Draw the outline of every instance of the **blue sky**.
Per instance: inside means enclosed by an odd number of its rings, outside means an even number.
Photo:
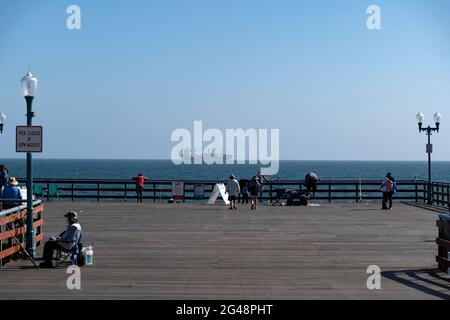
[[[435,149],[434,160],[450,160],[449,136],[450,128],[450,2],[446,0],[419,1],[377,0],[264,1],[259,0],[203,1],[13,1],[2,5],[0,13],[0,111],[7,114],[8,122],[0,141],[0,158],[23,157],[15,152],[15,126],[25,124],[25,103],[20,91],[19,81],[30,65],[39,82],[38,94],[33,105],[38,117],[33,121],[44,126],[44,158],[169,158],[174,143],[170,141],[171,132],[178,128],[193,129],[193,120],[202,120],[205,128],[280,128],[280,159],[333,160],[424,160],[426,136],[418,134],[415,115],[420,109],[429,121],[438,109],[444,116],[441,133],[434,136]],[[372,32],[366,28],[367,8],[372,3],[381,7],[382,30]],[[72,4],[81,6],[82,30],[68,30],[66,8]]]

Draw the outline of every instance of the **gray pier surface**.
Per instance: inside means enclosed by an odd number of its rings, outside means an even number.
[[[306,207],[278,207],[260,206],[257,211],[250,211],[249,206],[233,211],[222,205],[209,206],[205,204],[178,204],[83,202],[50,202],[44,204],[44,238],[60,233],[65,227],[64,213],[69,210],[79,211],[84,233],[84,246],[94,242],[94,265],[81,268],[81,290],[68,290],[66,284],[68,276],[64,265],[58,269],[35,271],[29,261],[11,262],[0,270],[0,299],[265,299],[449,299],[450,277],[436,270],[437,230],[435,222],[439,213],[400,203],[391,211],[381,211],[378,204],[330,204]],[[368,290],[366,283],[368,276],[366,268],[375,264],[381,268],[381,290]],[[42,245],[38,250],[38,257],[42,252]]]

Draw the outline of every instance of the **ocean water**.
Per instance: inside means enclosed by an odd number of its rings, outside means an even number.
[[[238,179],[251,177],[260,169],[260,165],[175,165],[169,160],[73,160],[37,159],[33,161],[35,178],[98,179],[128,179],[137,174],[142,173],[152,179],[189,180],[193,179],[226,180],[230,174],[234,174]],[[427,162],[420,162],[346,161],[281,161],[278,175],[269,178],[273,179],[294,180],[303,180],[306,173],[313,171],[317,173],[322,180],[348,180],[361,179],[366,180],[381,179],[389,170],[397,180],[427,179]],[[26,164],[25,159],[0,159],[0,164],[4,164],[9,170],[12,176],[21,177],[26,177]],[[450,181],[450,162],[436,162],[432,162],[432,177],[434,181]]]

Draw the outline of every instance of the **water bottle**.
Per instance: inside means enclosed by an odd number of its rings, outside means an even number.
[[[90,246],[86,249],[85,254],[85,264],[88,265],[92,265],[93,263],[93,256],[94,254],[92,246]]]

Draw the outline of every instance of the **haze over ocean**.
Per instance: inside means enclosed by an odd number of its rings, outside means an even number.
[[[176,166],[169,160],[101,160],[35,159],[34,164],[34,178],[103,179],[115,179],[130,178],[138,173],[142,173],[153,179],[169,179],[180,180],[197,179],[220,180],[227,179],[232,172],[238,178],[247,178],[252,176],[260,169],[260,165],[184,165]],[[302,180],[307,172],[312,171],[317,172],[322,180],[335,179],[339,180],[344,179],[381,179],[389,170],[394,177],[402,180],[427,179],[427,163],[423,161],[295,161],[281,161],[279,174],[269,178],[274,179],[298,179]],[[433,181],[450,181],[450,162],[435,161],[432,165]],[[21,177],[26,177],[26,163],[24,159],[2,159],[0,162],[6,165],[12,176]]]

